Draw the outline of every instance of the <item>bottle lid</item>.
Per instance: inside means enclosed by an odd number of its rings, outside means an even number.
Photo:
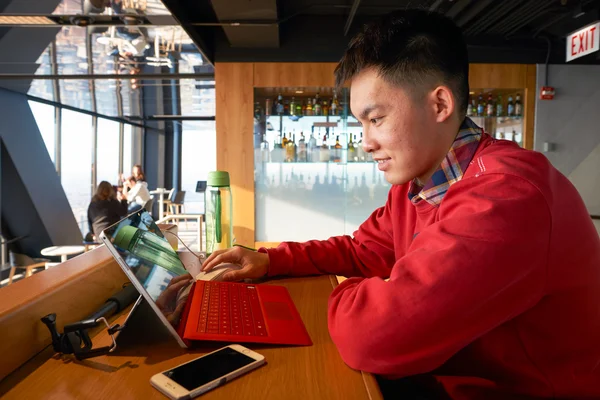
[[[131,241],[138,230],[138,228],[131,226],[127,225],[122,227],[118,230],[117,234],[114,239],[113,243],[114,245],[123,249],[128,249]]]
[[[208,186],[219,187],[229,186],[230,182],[229,173],[226,171],[213,171],[208,173],[207,184]]]

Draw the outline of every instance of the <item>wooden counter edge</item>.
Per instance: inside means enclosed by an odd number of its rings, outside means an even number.
[[[373,374],[364,371],[360,371],[369,399],[375,400],[376,399],[384,399],[376,379]],[[333,290],[339,285],[340,279],[338,278],[342,278],[341,282],[347,278],[343,277],[339,277],[334,275],[329,276]]]
[[[123,284],[128,280],[105,247],[101,246],[61,264],[9,285],[0,291],[0,351],[4,360],[0,365],[0,380],[29,360],[51,343],[50,333],[39,318],[53,312],[57,314],[57,329],[62,330],[64,325],[80,320],[90,314],[106,301],[109,297],[120,290]]]

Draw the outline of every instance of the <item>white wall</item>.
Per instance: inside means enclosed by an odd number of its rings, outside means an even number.
[[[545,154],[552,163],[573,182],[579,191],[590,213],[600,215],[600,65],[550,65],[549,70],[549,85],[556,89],[555,99],[551,101],[536,100],[534,149],[542,152],[545,142],[553,143],[555,149]],[[537,94],[544,84],[545,74],[545,65],[538,65],[537,80]],[[595,221],[597,228],[600,234],[600,221]]]

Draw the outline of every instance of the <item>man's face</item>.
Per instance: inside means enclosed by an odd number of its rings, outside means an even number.
[[[403,184],[434,171],[439,164],[440,153],[447,144],[436,120],[436,108],[431,96],[426,94],[418,97],[410,94],[407,90],[387,82],[379,76],[376,69],[371,68],[360,71],[351,81],[351,111],[363,126],[363,149],[371,153],[380,170],[384,172],[386,180],[392,184]]]

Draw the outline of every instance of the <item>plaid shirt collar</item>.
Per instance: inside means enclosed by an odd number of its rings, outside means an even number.
[[[465,118],[451,147],[443,161],[426,184],[423,184],[416,178],[411,182],[408,193],[409,198],[414,205],[423,200],[437,208],[451,185],[461,180],[476,151],[484,131],[479,127],[469,118]]]

